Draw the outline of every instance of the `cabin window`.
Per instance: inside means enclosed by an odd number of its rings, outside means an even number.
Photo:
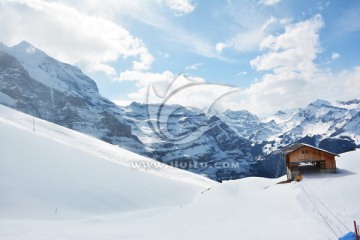
[[[306,150],[302,150],[302,154],[307,154],[309,152]]]

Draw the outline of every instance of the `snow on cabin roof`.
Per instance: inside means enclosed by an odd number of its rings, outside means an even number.
[[[311,145],[303,143],[295,143],[282,149],[282,151],[286,154],[287,154],[296,150],[304,146],[305,146],[315,149],[325,152],[326,152],[332,155],[340,157],[339,156],[339,155],[323,149],[315,147]]]

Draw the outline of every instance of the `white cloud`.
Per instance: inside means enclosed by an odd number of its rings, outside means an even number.
[[[137,92],[131,93],[127,96],[128,100],[124,101],[123,98],[114,102],[123,103],[134,101],[144,103],[161,103],[166,99],[166,104],[177,104],[189,107],[203,109],[208,109],[220,97],[235,89],[233,87],[219,84],[207,84],[203,78],[192,76],[176,75],[169,71],[165,71],[162,73],[128,71],[121,74],[118,81],[136,81],[138,88]]]
[[[329,70],[320,69],[314,62],[318,55],[321,51],[319,35],[319,31],[325,25],[321,15],[317,15],[312,18],[295,24],[290,24],[285,27],[285,33],[276,36],[270,35],[262,41],[261,46],[265,52],[251,61],[251,66],[258,71],[267,71],[263,76],[260,81],[254,83],[249,87],[226,99],[227,107],[238,109],[247,109],[257,114],[272,113],[280,109],[286,109],[290,108],[301,107],[316,99],[321,98],[329,100],[346,99],[359,97],[360,87],[360,67],[338,73],[334,73]]]
[[[226,43],[220,42],[218,43],[217,43],[215,48],[216,52],[221,53],[223,49],[228,45],[224,44]]]
[[[238,76],[244,75],[247,75],[247,72],[245,71],[243,71],[236,74]]]
[[[145,24],[156,29],[158,36],[172,43],[176,43],[178,48],[182,47],[186,51],[194,52],[199,55],[214,58],[218,58],[222,59],[215,51],[212,43],[207,39],[199,35],[198,33],[189,31],[189,29],[180,25],[176,20],[168,15],[169,5],[182,7],[185,12],[190,10],[192,7],[184,7],[188,4],[195,8],[195,5],[191,1],[183,0],[175,0],[171,1],[163,0],[120,0],[122,1],[104,0],[100,1],[94,0],[79,0],[75,1],[69,0],[57,0],[75,7],[79,11],[84,12],[90,15],[108,19],[114,22],[129,22],[133,25],[132,21]]]
[[[284,19],[278,20],[272,17],[270,17],[264,22],[260,25],[247,30],[243,30],[238,33],[233,37],[225,42],[218,42],[215,48],[216,52],[220,53],[226,48],[231,48],[239,52],[244,52],[248,51],[257,50],[259,46],[259,44],[268,33],[269,35],[270,28],[275,25],[281,25],[287,22]]]
[[[167,7],[168,7],[176,13],[174,14],[181,16],[181,15],[185,15],[194,11],[195,10],[195,6],[193,5],[191,1],[187,0],[163,0],[163,1]]]
[[[176,79],[176,75],[169,71],[165,71],[161,73],[146,72],[140,71],[131,71],[127,70],[129,71],[122,72],[116,80],[121,82],[122,81],[131,81],[135,82],[138,88],[136,92],[129,93],[127,97],[125,97],[129,100],[124,100],[124,98],[115,100],[116,102],[133,101],[144,103],[148,102],[149,87],[152,86],[158,95],[165,96],[168,89],[172,82]]]
[[[153,62],[153,58],[146,47],[142,40],[131,35],[131,33],[119,25],[106,19],[87,15],[73,8],[58,2],[47,2],[36,0],[29,0],[27,1],[1,1],[0,6],[2,10],[0,17],[0,41],[10,45],[26,40],[58,59],[73,64],[79,64],[88,71],[102,71],[111,75],[115,74],[115,69],[108,64],[120,58],[133,58],[133,68],[137,70],[148,70]]]
[[[261,0],[260,3],[265,5],[272,6],[277,4],[282,0]]]
[[[165,52],[166,53],[162,52],[159,52],[158,55],[163,58],[166,59],[168,59],[170,56],[170,54]]]
[[[293,71],[308,72],[314,69],[313,61],[321,50],[319,46],[319,30],[323,27],[324,23],[322,18],[320,15],[316,15],[315,17],[309,20],[298,23],[294,25],[286,25],[284,33],[278,36],[268,35],[260,44],[260,49],[268,49],[269,52],[253,59],[250,63],[253,68],[257,70],[272,70],[275,72],[284,71]]]
[[[116,100],[110,100],[119,106],[127,106],[131,104],[133,102],[130,100],[120,100],[114,99]]]
[[[336,59],[340,58],[340,54],[335,52],[333,52],[331,56],[332,61],[333,60],[337,60]]]
[[[193,64],[189,66],[186,67],[186,70],[196,70],[202,65],[204,64],[202,63],[196,63],[194,64]]]
[[[101,72],[105,73],[108,76],[112,76],[112,77],[116,75],[116,70],[112,67],[106,64],[104,64],[100,62],[93,62],[85,61],[84,63],[80,62],[79,61],[79,65],[83,66],[85,71],[88,72]]]
[[[139,71],[124,71],[126,72],[122,72],[118,78],[119,81],[136,81],[138,86],[146,86],[150,83],[162,82],[166,82],[166,83],[170,82],[174,79],[175,75],[171,72],[169,71],[165,71],[162,73],[143,72]]]

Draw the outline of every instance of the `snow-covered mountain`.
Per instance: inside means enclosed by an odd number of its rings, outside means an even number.
[[[213,115],[207,115],[195,109],[191,109],[176,105],[167,105],[163,106],[134,103],[125,107],[118,106],[100,95],[94,81],[81,72],[79,68],[57,61],[25,41],[13,47],[0,44],[0,103],[7,106],[46,120],[90,135],[140,154],[177,167],[208,176],[215,180],[234,179],[249,176],[275,177],[280,175],[283,168],[281,156],[277,150],[293,142],[302,141],[338,153],[350,150],[360,146],[359,136],[360,100],[330,103],[323,100],[319,100],[302,109],[282,110],[267,118],[260,118],[247,111],[227,111]],[[160,136],[154,127],[160,131],[181,138],[199,129],[201,134],[191,141],[174,142]],[[161,107],[166,118],[154,118],[154,113]]]
[[[165,122],[161,122],[161,119],[153,120],[148,115],[148,111],[152,111],[159,108],[158,104],[147,105],[148,104],[133,103],[126,107],[126,116],[130,123],[136,123],[133,127],[133,133],[137,135],[140,140],[144,142],[154,158],[168,164],[202,174],[208,175],[210,178],[218,180],[227,179],[234,179],[248,176],[263,175],[263,168],[261,162],[255,161],[251,152],[252,146],[249,140],[240,136],[217,116],[208,116],[201,112],[175,105],[166,106],[164,115],[169,115]],[[174,136],[183,136],[196,130],[202,127],[206,130],[192,141],[181,143],[174,143],[157,137],[155,132],[149,126],[149,121],[153,121],[153,126],[158,124],[167,130]]]
[[[348,101],[338,101],[331,103],[324,100],[317,100],[311,103],[306,108],[301,108],[296,111],[292,111],[291,117],[278,123],[278,126],[281,130],[281,132],[275,135],[269,135],[268,142],[271,142],[271,146],[269,150],[277,149],[281,146],[287,145],[297,141],[301,141],[309,143],[313,145],[339,153],[353,149],[355,147],[360,145],[360,100],[355,99]]]
[[[94,81],[81,72],[81,70],[73,66],[58,61],[26,42],[23,42],[11,48],[1,44],[0,47],[0,103],[32,115],[61,125],[99,138],[112,143],[120,145],[128,149],[135,150],[140,153],[144,153],[143,145],[136,136],[131,133],[131,127],[122,120],[123,110],[110,101],[101,96]]]
[[[360,144],[360,127],[359,123],[360,105],[360,100],[355,99],[348,101],[336,101],[332,103],[327,101],[318,99],[304,108],[285,110],[280,110],[271,116],[261,119],[247,111],[233,111],[227,110],[220,116],[224,121],[240,135],[255,142],[268,141],[276,141],[275,147],[287,145],[306,137],[314,137],[313,144],[318,145],[322,140],[330,138],[335,138],[352,139],[354,143]]]
[[[237,134],[246,138],[253,141],[257,142],[266,141],[269,137],[281,132],[281,128],[278,125],[274,120],[266,122],[261,121],[261,119],[256,116],[245,110],[240,111],[236,111],[226,110],[223,114],[219,114],[220,118],[225,122],[233,129],[237,132]]]
[[[135,239],[164,240],[205,239],[209,240],[228,239],[335,239],[353,230],[353,220],[360,220],[360,189],[357,185],[360,181],[360,150],[342,154],[337,160],[337,174],[325,174],[313,173],[304,165],[303,181],[284,184],[277,184],[286,178],[270,179],[253,177],[225,182],[220,184],[198,175],[168,166],[118,147],[77,132],[0,105],[0,197],[0,240],[58,240],[62,239],[73,240],[83,239],[102,240]]]

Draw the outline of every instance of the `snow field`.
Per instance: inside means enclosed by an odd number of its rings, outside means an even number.
[[[107,239],[175,239],[217,240],[225,239],[334,239],[352,229],[352,220],[360,221],[360,150],[343,154],[337,160],[338,172],[334,174],[304,173],[302,183],[294,182],[287,184],[276,184],[284,179],[247,178],[218,184],[200,176],[170,167],[147,169],[133,169],[131,163],[140,161],[153,164],[153,160],[143,157],[76,132],[36,119],[34,133],[32,117],[0,106],[0,235],[0,239],[48,240]]]

